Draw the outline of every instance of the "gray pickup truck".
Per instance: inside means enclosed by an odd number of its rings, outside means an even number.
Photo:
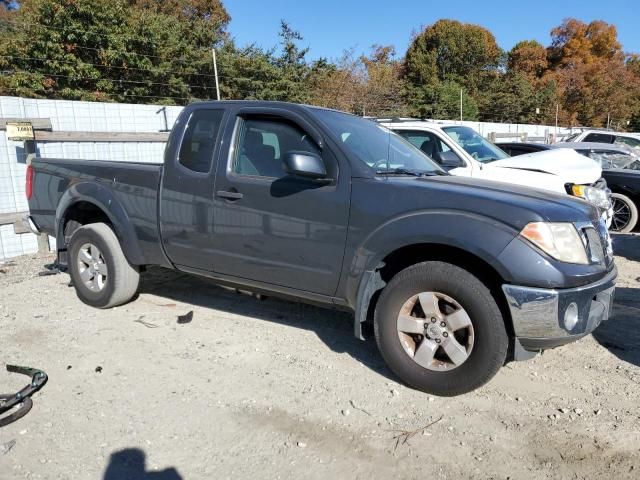
[[[130,301],[136,294],[141,272],[151,264],[207,277],[226,286],[354,311],[355,335],[362,339],[372,329],[383,358],[398,377],[412,387],[438,395],[456,395],[473,390],[490,380],[506,361],[528,359],[537,352],[574,341],[591,332],[609,316],[616,275],[609,235],[595,208],[582,200],[510,185],[450,176],[410,143],[374,122],[337,111],[284,103],[240,101],[191,104],[182,111],[170,135],[162,164],[80,160],[36,159],[28,166],[27,179],[31,229],[56,236],[59,263],[68,270],[80,301],[106,309]]]

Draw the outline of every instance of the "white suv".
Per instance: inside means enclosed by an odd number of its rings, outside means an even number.
[[[556,149],[512,157],[484,138],[471,128],[458,124],[415,120],[389,120],[379,119],[378,122],[396,132],[425,153],[450,173],[454,175],[481,178],[547,190],[559,193],[579,196],[597,206],[608,225],[611,220],[612,212],[609,192],[603,179],[600,165],[570,149]]]

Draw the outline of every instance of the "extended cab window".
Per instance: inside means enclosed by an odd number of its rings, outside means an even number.
[[[209,172],[211,168],[215,145],[224,111],[223,110],[203,109],[194,111],[188,121],[182,143],[180,148],[178,160],[180,164],[192,171],[203,173]]]
[[[232,168],[233,172],[240,175],[280,178],[286,175],[282,165],[282,156],[286,153],[292,151],[313,153],[320,156],[321,152],[319,148],[311,138],[295,124],[284,119],[256,119],[248,118],[242,120],[238,135],[236,154]]]

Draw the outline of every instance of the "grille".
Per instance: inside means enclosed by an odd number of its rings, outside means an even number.
[[[601,217],[596,226],[601,242],[604,247],[605,257],[608,263],[613,260],[613,253],[611,237],[605,222]]]
[[[590,259],[591,263],[605,263],[605,255],[599,233],[596,229],[589,227],[584,229],[584,232],[586,236]]]
[[[593,263],[609,264],[613,258],[613,254],[611,240],[606,225],[605,221],[601,219],[596,223],[582,228],[583,240],[588,252],[590,261]]]

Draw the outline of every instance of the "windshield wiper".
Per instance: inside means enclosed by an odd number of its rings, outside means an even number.
[[[383,170],[377,170],[375,174],[392,175],[408,175],[420,177],[424,176],[441,175],[446,175],[446,172],[436,171],[430,171],[412,170],[404,168],[393,168],[395,169]]]

